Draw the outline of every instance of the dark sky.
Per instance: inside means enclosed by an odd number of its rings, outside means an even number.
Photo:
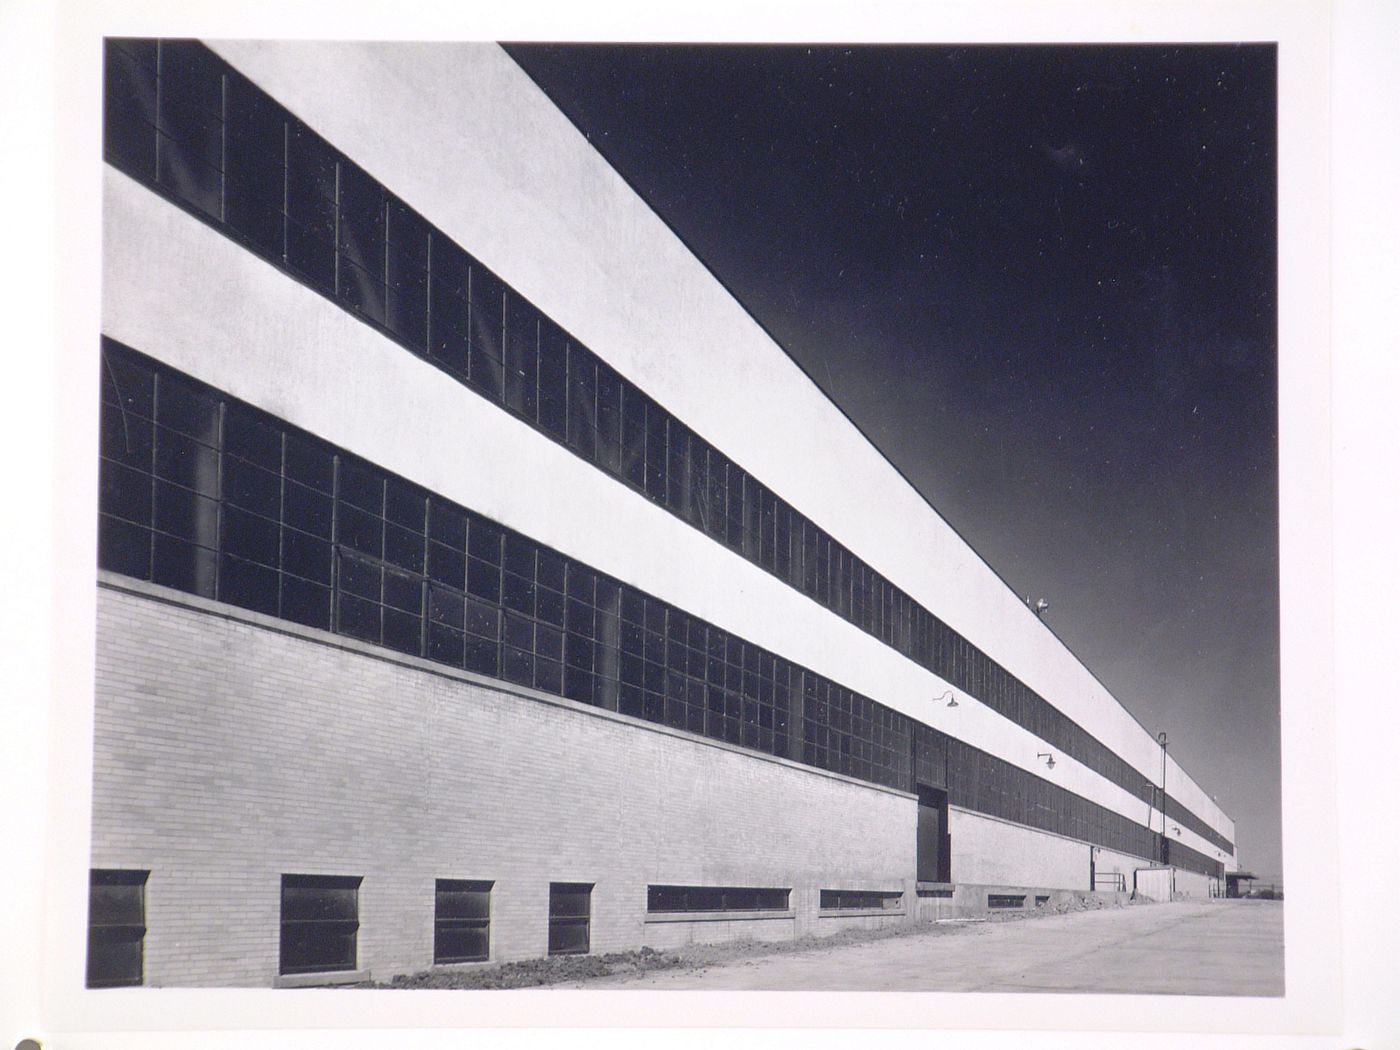
[[[789,353],[1019,594],[1050,600],[1047,622],[1149,730],[1167,729],[1173,754],[1237,822],[1242,865],[1277,879],[1281,873],[1279,796],[1276,373],[1275,52],[1272,46],[835,47],[514,45],[507,49],[612,164]]]

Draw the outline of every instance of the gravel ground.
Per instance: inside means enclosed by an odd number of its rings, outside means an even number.
[[[1068,912],[1120,909],[1124,907],[1085,895],[1065,904],[1028,911],[991,912],[985,916],[927,924],[890,926],[882,929],[849,929],[827,937],[810,936],[782,942],[742,940],[711,944],[692,944],[675,950],[659,951],[650,948],[598,955],[562,956],[465,969],[438,969],[394,977],[391,981],[345,986],[402,989],[511,989],[566,984],[572,987],[587,987],[590,982],[608,978],[625,980],[665,971],[699,973],[734,963],[814,953],[828,953],[838,949],[890,940],[955,936],[982,925],[1024,922]]]
[[[873,991],[1069,993],[1213,996],[1278,996],[1283,994],[1283,907],[1268,902],[1191,900],[1147,906],[1045,914],[1022,920],[925,926],[905,935],[843,943],[832,938],[796,951],[758,953],[663,970],[565,983],[559,987],[588,990],[869,992]]]

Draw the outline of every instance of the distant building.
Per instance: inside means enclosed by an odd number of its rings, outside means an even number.
[[[497,46],[117,40],[106,47],[100,536],[89,984],[268,985],[388,978],[431,967],[736,937],[777,938],[928,918],[953,908],[1028,907],[1056,892],[1132,886],[1133,871],[1166,860],[1178,891],[1205,895],[1235,863],[1233,824],[1183,770],[1163,750],[800,371]]]

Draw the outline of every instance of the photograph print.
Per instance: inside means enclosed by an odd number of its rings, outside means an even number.
[[[1008,991],[1274,997],[1284,995],[1279,690],[1276,45],[1250,44],[977,45],[398,43],[110,37],[102,44],[102,308],[90,366],[101,375],[93,774],[86,987]]]

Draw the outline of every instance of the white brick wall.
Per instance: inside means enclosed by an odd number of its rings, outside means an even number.
[[[952,849],[952,878],[955,883],[999,886],[1030,886],[1082,890],[1088,890],[1090,845],[1082,842],[1016,825],[1000,819],[949,807],[949,826]]]
[[[434,878],[493,879],[491,958],[502,961],[545,954],[549,881],[594,882],[592,948],[596,953],[642,945],[647,883],[792,887],[801,932],[814,923],[820,888],[901,888],[914,867],[916,803],[908,797],[561,701],[528,698],[397,658],[376,656],[343,639],[272,622],[132,582],[130,589],[169,596],[169,601],[106,586],[99,588],[92,866],[148,869],[146,982],[153,985],[270,985],[277,971],[281,873],[361,875],[359,964],[379,980],[431,965]]]

